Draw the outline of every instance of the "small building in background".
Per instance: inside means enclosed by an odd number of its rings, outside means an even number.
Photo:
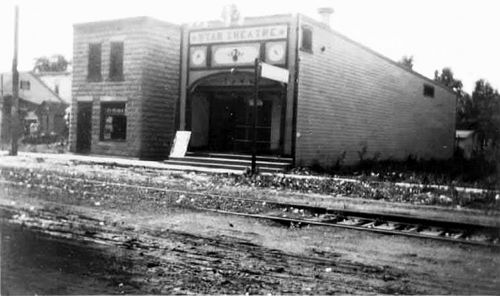
[[[66,124],[64,118],[64,111],[68,104],[33,72],[19,72],[19,112],[20,124],[19,137],[44,134],[63,135],[66,129]],[[2,73],[0,79],[0,89],[3,98],[1,103],[0,126],[0,141],[3,147],[7,146],[10,142],[11,134],[12,83],[12,73]]]
[[[55,93],[65,102],[68,106],[71,105],[71,95],[72,87],[71,89],[72,81],[72,70],[70,67],[67,71],[53,72],[34,72],[35,75],[41,80]]]
[[[71,122],[70,127],[70,150],[74,152],[114,155],[145,158],[166,158],[175,130],[175,108],[179,93],[180,57],[179,53],[181,34],[179,26],[147,17],[137,17],[115,20],[78,24],[74,25],[74,42]]]
[[[456,130],[456,148],[461,155],[465,159],[471,159],[475,153],[479,151],[481,147],[478,135],[474,130]]]

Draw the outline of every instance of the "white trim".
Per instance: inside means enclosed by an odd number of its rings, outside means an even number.
[[[107,96],[101,96],[100,98],[100,102],[127,102],[129,98],[125,97]]]
[[[76,98],[77,102],[91,102],[93,101],[93,97],[91,96],[77,96]]]
[[[114,36],[110,38],[109,39],[110,42],[124,42],[126,38],[125,35],[121,35],[117,36]]]

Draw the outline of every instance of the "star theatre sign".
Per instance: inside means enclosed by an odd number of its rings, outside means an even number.
[[[263,40],[278,39],[285,39],[287,36],[287,25],[274,25],[272,26],[251,27],[243,28],[225,29],[204,31],[192,32],[190,34],[190,44],[200,44],[223,43]]]
[[[282,24],[280,25],[275,25],[221,29],[197,31],[191,31],[189,37],[190,45],[190,68],[220,67],[253,65],[254,60],[260,56],[263,51],[265,54],[264,58],[268,63],[277,64],[285,64],[286,60],[286,40],[288,32],[287,25]],[[207,61],[207,56],[211,58]],[[264,50],[260,49],[264,46]]]

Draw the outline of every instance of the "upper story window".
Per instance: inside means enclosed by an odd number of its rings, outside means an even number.
[[[20,89],[25,90],[30,90],[30,81],[28,80],[21,80],[20,83]]]
[[[304,51],[311,52],[312,52],[312,42],[313,34],[312,29],[306,26],[303,26],[301,29],[301,44],[300,49]]]
[[[88,75],[87,80],[93,82],[100,81],[102,80],[101,69],[101,44],[99,43],[91,43],[90,45],[89,43],[88,62]]]
[[[428,84],[424,84],[423,93],[423,94],[425,97],[429,97],[433,98],[434,96],[434,94],[435,90],[433,86]]]
[[[109,79],[113,81],[122,81],[123,79],[123,62],[124,50],[124,46],[123,42],[111,42],[110,57]]]

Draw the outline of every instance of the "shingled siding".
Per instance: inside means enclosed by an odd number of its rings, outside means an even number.
[[[146,54],[143,60],[143,83],[144,99],[142,107],[142,137],[141,158],[163,159],[168,157],[171,143],[175,133],[175,118],[177,101],[179,97],[180,61],[180,30],[176,27],[153,26],[149,28],[147,37],[143,43],[146,50]]]
[[[168,107],[176,102],[168,101],[177,99],[178,87],[178,82],[164,76],[178,70],[178,54],[174,54],[171,62],[166,56],[179,49],[179,33],[176,38],[169,37],[178,27],[145,17],[113,21],[75,25],[74,32],[73,82],[73,97],[70,142],[71,151],[76,151],[76,125],[77,103],[79,99],[91,97],[93,101],[91,153],[116,155],[149,158],[162,154],[169,136],[168,129],[164,124],[169,124],[162,118],[166,113],[169,118],[173,117],[174,110]],[[100,141],[100,125],[101,101],[126,101],[127,133],[125,141]],[[114,41],[124,41],[123,81],[115,82],[109,80],[110,44]],[[101,64],[102,82],[87,82],[87,76],[89,43],[102,43]],[[173,96],[172,89],[176,90]],[[161,145],[157,144],[159,138]],[[162,36],[162,31],[167,32]]]
[[[453,148],[455,116],[455,96],[438,85],[434,85],[435,94],[433,98],[423,96],[423,84],[434,84],[416,73],[405,70],[384,58],[330,30],[304,18],[301,22],[313,28],[313,52],[298,51],[300,59],[298,81],[296,160],[296,165],[310,165],[316,163],[326,166],[334,165],[338,160],[346,164],[353,164],[361,159],[377,156],[381,159],[404,159],[410,155],[425,158],[445,159],[452,156]]]

